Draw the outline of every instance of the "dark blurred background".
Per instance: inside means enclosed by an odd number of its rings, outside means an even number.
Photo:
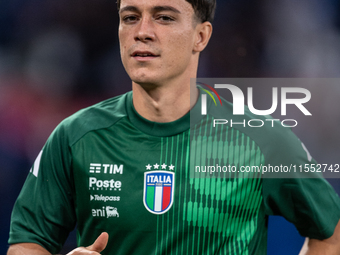
[[[1,164],[0,175],[0,254],[6,254],[11,210],[31,166],[50,133],[59,122],[79,109],[130,90],[131,84],[120,62],[118,36],[118,16],[115,1],[101,0],[1,0],[0,4],[0,160]],[[338,0],[251,0],[217,0],[217,9],[213,36],[207,49],[202,53],[198,77],[288,77],[317,78],[340,77],[340,4]],[[321,163],[340,163],[339,154],[340,134],[338,127],[340,123],[339,108],[334,106],[333,102],[339,102],[340,86],[328,90],[318,86],[312,91],[312,96],[322,94],[323,101],[314,101],[314,108],[323,113],[323,120],[314,120],[312,127],[299,123],[299,128],[293,129],[309,149],[312,155]],[[292,225],[279,217],[269,217],[268,254],[297,254],[303,240]],[[73,232],[65,245],[64,254],[75,246],[75,236]],[[340,194],[340,179],[330,179],[331,183]]]

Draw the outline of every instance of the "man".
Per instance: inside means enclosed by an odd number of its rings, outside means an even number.
[[[79,247],[68,254],[266,254],[266,214],[281,214],[295,223],[301,233],[312,238],[305,246],[305,254],[339,254],[339,243],[340,227],[336,226],[340,216],[339,200],[328,184],[321,179],[303,180],[263,180],[258,178],[194,178],[189,174],[190,142],[195,142],[197,150],[193,160],[197,162],[220,160],[236,165],[241,160],[234,151],[240,152],[239,143],[244,150],[242,161],[253,165],[280,160],[281,156],[276,153],[275,142],[281,142],[298,156],[292,157],[290,152],[282,156],[286,160],[300,163],[307,157],[300,143],[289,131],[282,130],[266,135],[275,141],[259,142],[257,136],[267,132],[253,134],[241,129],[221,129],[219,134],[211,129],[210,119],[199,119],[192,130],[189,129],[189,110],[197,111],[200,104],[196,103],[199,93],[194,83],[190,85],[190,78],[196,77],[199,54],[206,46],[212,33],[211,22],[216,1],[154,0],[118,0],[120,19],[119,34],[122,62],[132,81],[132,93],[108,100],[81,111],[62,122],[52,134],[34,164],[13,211],[8,254],[49,254],[58,252],[70,232],[77,223]],[[213,151],[216,145],[211,132],[228,148],[219,151],[222,155]],[[317,194],[309,194],[314,188],[317,184],[327,196],[321,201]],[[297,199],[291,200],[295,191]],[[282,187],[281,193],[275,190]]]

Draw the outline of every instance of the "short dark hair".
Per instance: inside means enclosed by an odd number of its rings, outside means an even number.
[[[191,4],[194,10],[195,14],[200,22],[202,22],[202,23],[206,21],[212,22],[214,18],[215,11],[216,5],[216,0],[185,0]],[[118,11],[120,8],[120,4],[121,0],[117,0],[117,5]]]

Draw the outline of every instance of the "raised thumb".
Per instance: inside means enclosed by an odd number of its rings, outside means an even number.
[[[98,253],[104,250],[108,242],[109,234],[105,232],[103,232],[95,241],[93,244],[87,247],[88,250],[98,252]]]

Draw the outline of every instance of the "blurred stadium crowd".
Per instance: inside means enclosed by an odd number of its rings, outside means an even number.
[[[0,2],[0,196],[0,254],[5,254],[6,250],[11,209],[31,166],[50,133],[59,122],[79,109],[100,101],[123,93],[131,89],[130,81],[120,61],[118,37],[118,15],[115,1],[100,0],[4,0]],[[217,9],[212,40],[201,57],[198,77],[272,77],[333,78],[340,77],[340,3],[336,0],[273,0],[217,0]],[[331,89],[325,89],[320,86],[315,87],[311,94],[321,94],[325,101],[315,101],[312,109],[319,112],[320,120],[300,125],[295,131],[320,163],[340,163],[339,101],[340,85]],[[331,183],[340,194],[339,179],[332,179]]]

